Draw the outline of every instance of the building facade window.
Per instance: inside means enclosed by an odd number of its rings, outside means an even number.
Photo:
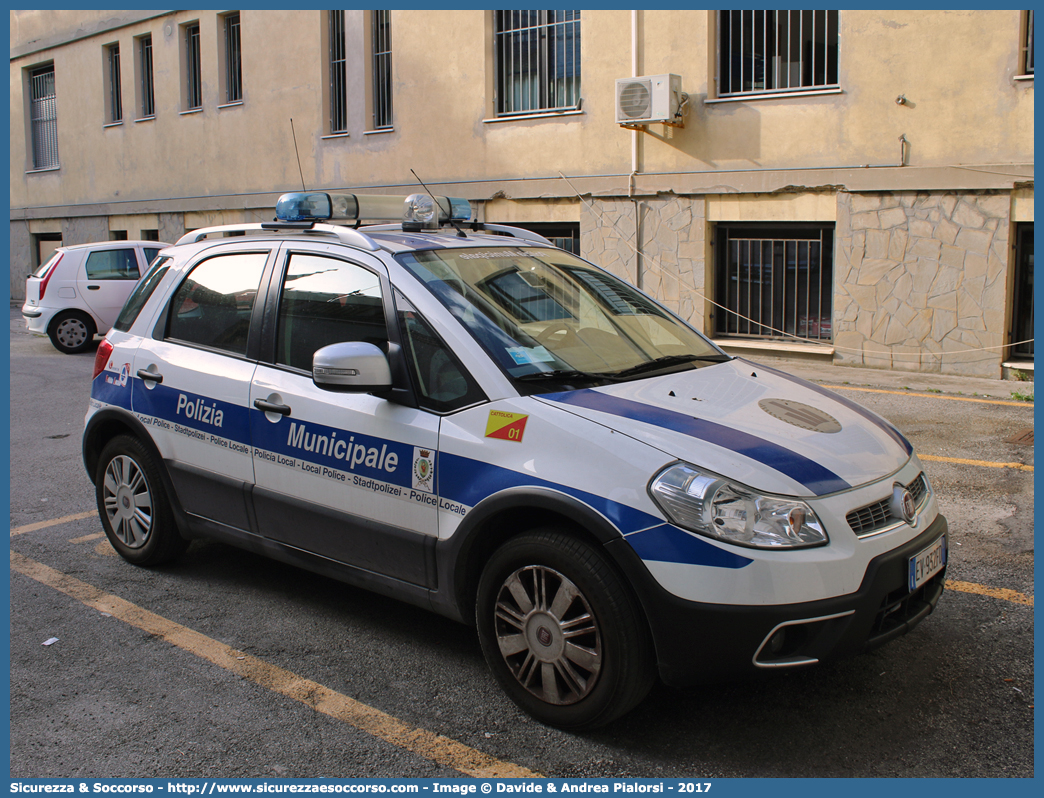
[[[721,306],[715,310],[717,336],[726,336],[790,340],[794,337],[823,341],[832,341],[833,227],[826,225],[784,225],[721,224],[717,226],[715,243],[716,257],[715,301]]]
[[[745,94],[829,89],[838,87],[839,12],[835,10],[762,11],[758,10],[720,10],[718,14],[718,96]]]
[[[511,10],[494,12],[496,111],[498,117],[538,112],[561,111],[578,108],[581,97],[581,12],[577,10]]]
[[[151,34],[140,37],[137,41],[137,55],[139,100],[138,109],[141,118],[150,118],[155,116],[154,78],[153,65],[153,46]]]
[[[184,74],[184,110],[194,110],[202,107],[202,84],[201,61],[200,27],[197,23],[184,26],[185,69]]]
[[[241,35],[240,12],[227,14],[223,18],[223,22],[225,89],[225,99],[227,103],[241,102],[243,98],[241,44]]]
[[[29,76],[32,161],[33,169],[45,169],[59,167],[57,128],[57,110],[54,66],[52,64],[31,70]]]
[[[390,129],[393,125],[392,106],[392,71],[391,14],[390,10],[373,10],[371,14],[372,80],[373,130]]]
[[[1022,39],[1022,67],[1021,72],[1025,75],[1033,75],[1034,71],[1034,10],[1023,11],[1024,29],[1024,33]]]
[[[347,132],[347,113],[345,15],[344,10],[330,10],[328,21],[329,30],[330,100],[330,112],[329,133],[336,134]]]
[[[1015,252],[1015,282],[1013,303],[1011,340],[1013,344],[1010,356],[1022,359],[1034,359],[1034,290],[1033,267],[1034,263],[1033,232],[1033,223],[1018,223],[1016,229]]]
[[[107,98],[107,122],[112,123],[122,122],[122,93],[119,43],[106,46],[107,84],[106,94]]]

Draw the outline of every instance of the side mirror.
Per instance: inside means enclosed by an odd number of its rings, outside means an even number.
[[[374,344],[363,342],[344,342],[329,345],[313,353],[312,381],[318,386],[325,389],[349,392],[370,392],[386,390],[393,386],[389,362],[385,354]]]

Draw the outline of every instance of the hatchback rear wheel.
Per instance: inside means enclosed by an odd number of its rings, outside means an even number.
[[[106,535],[114,549],[129,562],[144,566],[157,565],[174,559],[184,551],[188,544],[180,535],[156,465],[152,457],[139,440],[129,436],[118,436],[106,445],[99,460],[95,480],[97,505]]]
[[[57,315],[50,325],[48,333],[50,339],[55,348],[66,354],[75,354],[86,350],[93,341],[96,330],[96,326],[93,320],[88,315],[78,311],[66,311]]]

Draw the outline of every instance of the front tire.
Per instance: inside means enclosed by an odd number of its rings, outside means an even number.
[[[140,566],[158,565],[170,561],[185,551],[188,543],[178,532],[174,516],[156,464],[152,456],[140,441],[130,436],[118,436],[105,446],[98,463],[95,480],[97,506],[106,536],[115,550],[127,561]]]
[[[76,354],[86,350],[92,343],[97,329],[93,319],[86,314],[76,311],[66,311],[57,315],[49,327],[48,335],[54,347],[64,354]]]
[[[630,589],[598,548],[557,528],[538,529],[510,540],[492,555],[480,579],[476,605],[476,620],[483,653],[496,679],[514,702],[539,721],[565,730],[582,730],[605,725],[629,711],[646,696],[655,678],[655,661],[647,623]]]

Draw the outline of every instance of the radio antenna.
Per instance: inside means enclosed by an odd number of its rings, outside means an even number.
[[[433,200],[437,209],[440,207],[437,199],[431,191],[412,168],[410,170],[416,179]],[[457,232],[457,236],[467,238],[466,234],[463,231],[454,221],[452,218],[448,218],[449,223]]]
[[[302,190],[307,191],[303,174],[297,142],[292,118],[290,118],[291,127],[297,161],[302,184]]]

